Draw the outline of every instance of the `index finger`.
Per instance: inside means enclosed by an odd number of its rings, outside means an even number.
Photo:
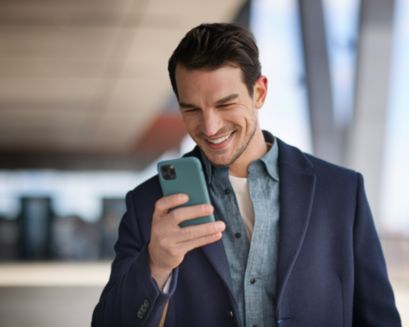
[[[170,210],[187,202],[188,202],[189,198],[187,194],[179,193],[178,194],[168,195],[170,196],[165,196],[156,201],[155,206],[154,213],[157,215],[161,216],[167,214]]]

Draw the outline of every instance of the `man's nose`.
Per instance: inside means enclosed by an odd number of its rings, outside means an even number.
[[[203,113],[202,125],[202,129],[203,133],[207,136],[210,136],[214,135],[221,129],[222,125],[222,120],[219,114],[216,110],[205,110]]]

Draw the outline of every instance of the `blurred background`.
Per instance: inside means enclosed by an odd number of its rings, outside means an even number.
[[[157,160],[178,156],[192,147],[193,143],[186,135],[167,76],[167,60],[179,41],[189,29],[203,22],[235,22],[249,28],[254,34],[260,47],[263,72],[269,79],[269,97],[260,114],[262,126],[284,140],[327,160],[363,172],[377,229],[380,235],[404,326],[409,326],[409,204],[406,191],[409,180],[409,60],[409,0],[225,0],[178,0],[170,1],[148,0],[0,0],[0,320],[3,327],[38,327],[89,326],[93,308],[108,277],[119,222],[125,210],[124,199],[125,193],[153,174]]]

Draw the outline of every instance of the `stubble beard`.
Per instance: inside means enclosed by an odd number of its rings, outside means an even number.
[[[237,160],[238,160],[248,147],[254,136],[257,130],[257,122],[254,122],[249,138],[247,140],[246,139],[244,144],[241,144],[238,149],[234,152],[232,157],[229,162],[225,163],[219,163],[212,161],[206,154],[206,156],[212,163],[213,164],[217,166],[224,166],[229,167]],[[237,131],[233,133],[237,133]],[[207,153],[203,151],[205,154]]]
[[[241,155],[245,152],[249,145],[252,140],[253,139],[257,129],[257,125],[255,122],[253,125],[253,129],[250,134],[249,138],[246,140],[245,144],[242,144],[239,148],[233,155],[232,159],[230,161],[226,166],[229,167],[236,161],[240,158]]]

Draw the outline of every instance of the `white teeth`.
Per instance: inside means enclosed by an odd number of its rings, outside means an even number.
[[[223,137],[216,139],[210,140],[212,139],[208,139],[209,142],[213,144],[219,144],[223,142],[229,138],[231,134],[230,134],[228,135],[227,135]]]

